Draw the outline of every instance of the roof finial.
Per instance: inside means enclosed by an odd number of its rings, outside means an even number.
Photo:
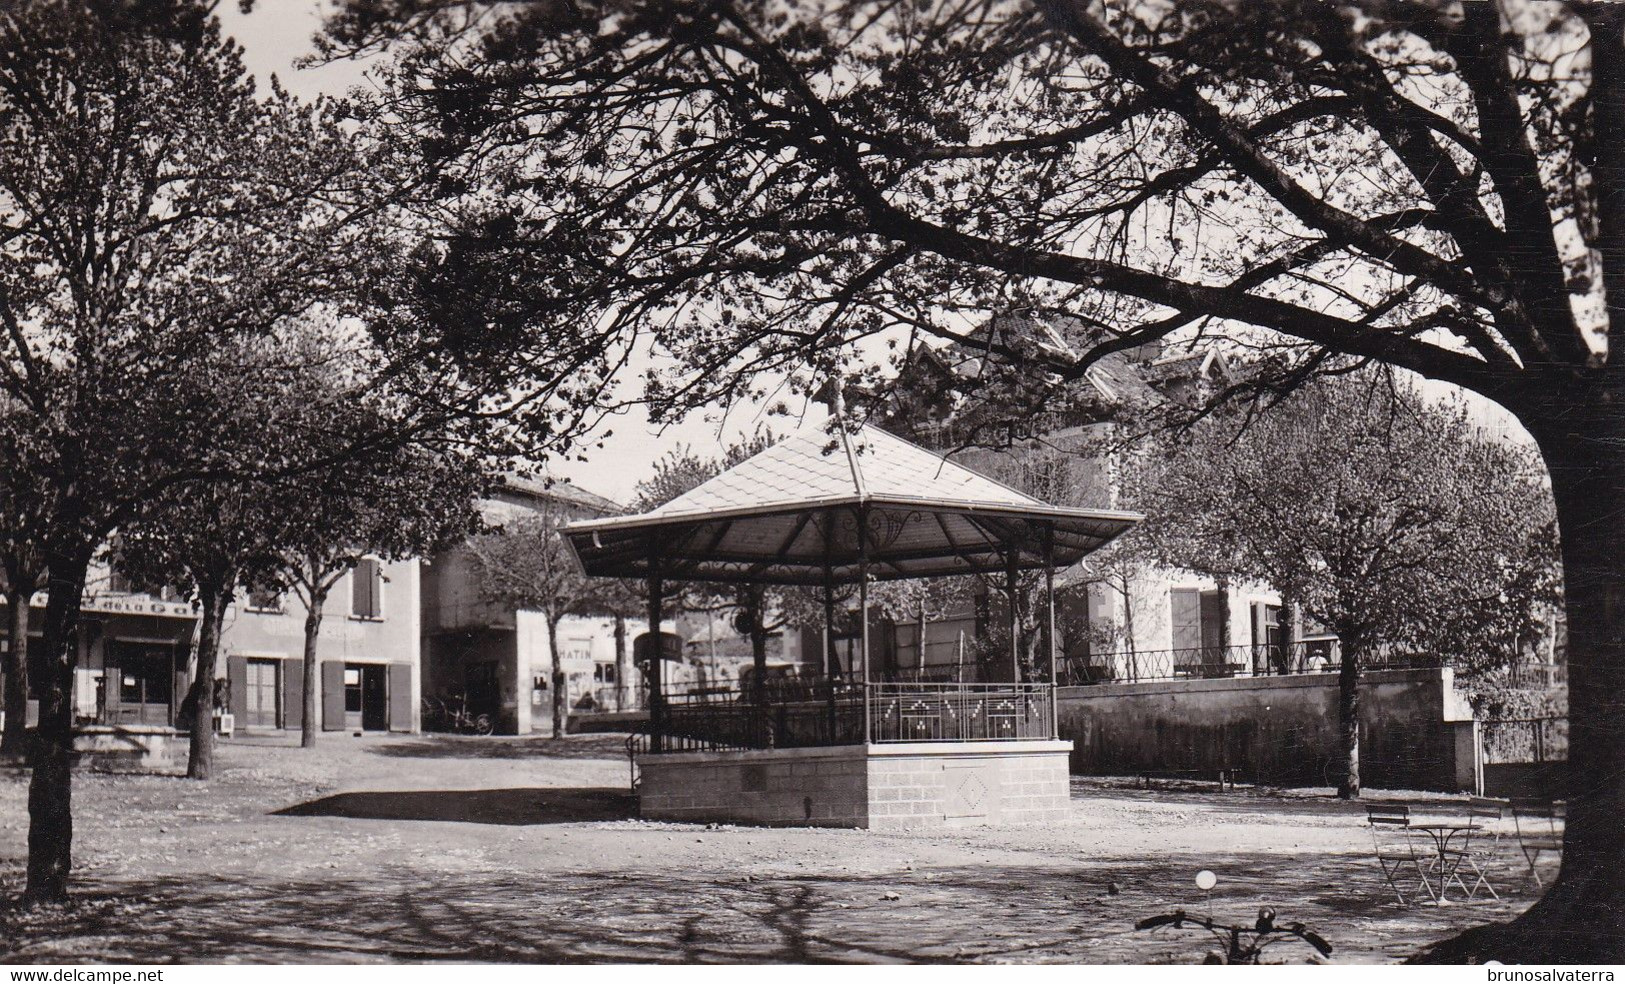
[[[832,375],[828,384],[830,395],[829,401],[830,413],[844,432],[846,428],[846,410],[844,398],[844,377],[838,372]]]
[[[845,415],[844,386],[844,374],[837,368],[830,368],[825,378],[825,382],[814,391],[813,398],[825,404],[831,418],[842,422],[844,427]]]

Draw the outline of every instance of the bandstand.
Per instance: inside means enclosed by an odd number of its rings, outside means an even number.
[[[1057,739],[1055,706],[1054,570],[1073,565],[1138,522],[1137,514],[1049,505],[873,426],[851,430],[805,429],[650,512],[570,523],[563,532],[589,575],[646,580],[651,624],[659,624],[665,586],[678,581],[800,586],[823,591],[823,679],[785,682],[730,694],[666,692],[658,659],[649,661],[650,719],[638,761],[640,814],[655,819],[862,827],[1023,822],[1053,818],[1067,807],[1069,742]],[[1040,628],[1046,659],[1023,673],[1017,605],[1007,604],[1011,657],[982,667],[974,681],[902,681],[871,672],[870,584],[883,580],[977,575],[1001,577],[1010,599],[1026,571],[1043,571],[1047,616]],[[833,632],[836,591],[856,585],[859,639],[848,671],[837,665]]]

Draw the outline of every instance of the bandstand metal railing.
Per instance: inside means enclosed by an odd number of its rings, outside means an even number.
[[[660,742],[640,741],[644,751],[674,752],[834,746],[871,743],[1051,740],[1056,735],[1051,685],[1044,683],[860,683],[808,681],[794,693],[782,689],[758,702],[750,691],[666,693],[659,722],[645,726],[645,739],[658,734]]]

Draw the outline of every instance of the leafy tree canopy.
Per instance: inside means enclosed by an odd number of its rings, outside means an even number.
[[[1507,667],[1561,601],[1553,505],[1538,462],[1527,448],[1482,439],[1458,405],[1431,403],[1379,372],[1310,383],[1268,413],[1216,415],[1187,431],[1169,433],[1130,469],[1132,494],[1148,518],[1137,532],[1161,563],[1215,574],[1256,578],[1289,593],[1315,620],[1374,645],[1442,657],[1473,673]]]

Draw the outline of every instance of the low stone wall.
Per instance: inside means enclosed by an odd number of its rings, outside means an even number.
[[[189,738],[188,733],[163,725],[86,725],[75,730],[74,739],[75,764],[81,767],[126,770],[163,770],[175,766],[177,759],[176,749],[181,749]],[[179,758],[184,761],[184,751]]]
[[[866,764],[861,745],[829,748],[677,753],[639,756],[639,805],[644,818],[705,822],[716,821],[856,827],[865,826],[867,805]]]
[[[970,824],[1015,824],[1059,819],[1068,808],[1070,742],[1003,742],[888,744],[868,746],[869,824],[873,829]]]
[[[1070,769],[1082,775],[1133,775],[1145,771],[1236,769],[1244,780],[1282,786],[1320,786],[1336,782],[1340,762],[1336,678],[1333,673],[1284,676],[1175,681],[1062,688],[1058,695],[1059,732],[1074,743]],[[1371,671],[1361,677],[1361,784],[1375,788],[1471,792],[1481,787],[1471,707],[1453,688],[1453,671],[1447,669]]]
[[[649,716],[647,710],[634,710],[636,711],[576,713],[570,715],[566,722],[566,732],[572,734],[629,732],[637,729],[648,722]]]
[[[908,743],[811,748],[641,755],[640,812],[645,818],[699,822],[727,822],[890,829],[943,825],[1024,823],[1058,818],[1067,810],[1069,742],[1027,741],[1017,742]]]
[[[1508,763],[1486,764],[1483,769],[1484,774],[1483,795],[1498,798],[1529,798],[1547,800],[1561,799],[1565,797],[1566,761],[1539,763]]]

